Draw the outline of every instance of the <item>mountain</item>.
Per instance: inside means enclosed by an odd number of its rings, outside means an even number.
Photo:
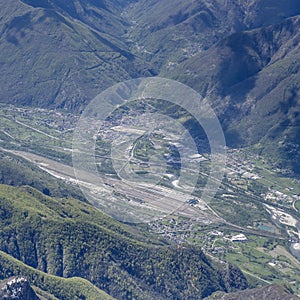
[[[115,14],[109,12],[109,7],[115,7],[111,4],[106,8],[95,1],[74,1],[67,4],[63,1],[26,1],[14,0],[9,2],[1,1],[0,42],[1,89],[0,96],[1,102],[43,107],[64,108],[71,110],[79,110],[83,103],[91,99],[102,90],[116,82],[136,77],[145,76],[154,74],[147,64],[131,53],[122,42],[114,36],[118,36],[123,27],[117,19],[110,17]],[[97,31],[96,16],[104,31]],[[74,18],[80,14],[86,23]],[[88,6],[88,13],[82,8]],[[96,24],[91,28],[90,23]],[[92,14],[91,18],[85,14]],[[74,11],[79,10],[78,14]]]
[[[89,299],[94,299],[100,288],[118,299],[130,298],[134,296],[138,299],[145,299],[156,296],[159,300],[174,297],[182,298],[184,292],[191,296],[200,291],[205,296],[217,290],[229,291],[248,287],[245,278],[238,269],[230,265],[226,268],[209,261],[199,247],[184,246],[180,248],[151,234],[143,228],[128,226],[112,220],[87,203],[76,188],[54,178],[28,161],[14,155],[8,150],[0,152],[0,182],[11,185],[0,185],[0,214],[1,220],[0,243],[0,279],[13,275],[27,277],[32,285],[44,293],[50,294],[59,299],[77,299],[81,293]],[[76,283],[77,289],[72,286],[72,294],[69,290],[69,283],[62,278],[82,277],[88,280]],[[190,275],[196,280],[193,287],[189,287]],[[88,287],[91,281],[94,285],[92,289]],[[187,278],[185,272],[190,274]],[[56,276],[54,281],[52,275]]]
[[[21,158],[16,156],[9,152],[0,150],[0,184],[4,184],[14,186],[23,186],[25,185],[30,186],[38,190],[44,194],[50,196],[65,198],[71,197],[76,198],[82,201],[86,201],[84,197],[81,193],[80,189],[73,185],[66,184],[64,181],[53,177],[46,172],[42,170],[38,167]]]
[[[247,147],[267,158],[287,176],[300,176],[300,75],[300,0],[226,0],[202,0],[198,1],[180,0],[69,0],[17,0],[1,1],[0,20],[0,103],[63,110],[76,114],[81,112],[92,98],[115,83],[143,76],[161,76],[177,80],[190,86],[209,100],[223,126],[228,146],[234,148]],[[49,175],[33,164],[14,155],[14,149],[28,151],[36,146],[37,153],[71,164],[71,149],[64,149],[63,144],[43,145],[34,145],[38,137],[20,130],[17,137],[25,135],[21,144],[11,131],[1,130],[1,146],[11,148],[0,152],[0,279],[23,275],[40,299],[151,299],[201,299],[210,295],[212,299],[275,299],[278,295],[283,299],[297,299],[287,288],[274,285],[252,290],[240,291],[248,288],[247,280],[241,271],[233,265],[217,263],[206,256],[199,245],[177,244],[149,232],[147,225],[129,225],[113,220],[89,204],[77,188]],[[226,197],[220,200],[226,208],[239,202],[246,211],[256,203],[244,203],[240,193],[235,194],[230,183]],[[40,123],[22,123],[22,111],[17,118],[4,118],[4,123],[10,121],[8,127],[21,125],[31,130]],[[254,183],[255,200],[263,207],[259,184]],[[255,256],[250,250],[259,249],[260,243],[248,247],[252,260]],[[273,248],[269,233],[263,245]],[[273,262],[269,259],[264,262],[268,268]],[[244,194],[253,192],[249,184]],[[33,292],[25,282],[27,293]],[[46,140],[47,132],[39,132]],[[227,214],[232,218],[232,211],[226,210]],[[235,230],[242,230],[239,226],[233,225]],[[229,237],[232,230],[226,229]],[[220,247],[216,242],[211,247]]]
[[[299,42],[300,16],[295,16],[275,25],[233,34],[211,47],[205,54],[201,54],[189,59],[177,67],[173,72],[175,78],[193,86],[203,94],[207,95],[218,114],[227,135],[227,141],[230,146],[237,147],[248,145],[258,144],[264,153],[273,156],[278,165],[289,167],[295,172],[299,174],[299,154],[300,146],[299,142],[300,106],[299,58],[300,54]]]
[[[231,147],[256,146],[256,151],[268,157],[274,165],[289,174],[299,176],[300,172],[300,110],[299,41],[299,27],[300,1],[231,1],[181,1],[139,1],[128,9],[128,15],[135,21],[129,36],[137,43],[132,48],[133,52],[141,55],[158,69],[161,76],[173,78],[190,86],[209,99],[221,122],[226,136],[227,144]],[[142,13],[145,7],[149,14]]]
[[[126,11],[129,19],[133,20],[133,25],[129,31],[129,35],[134,43],[132,50],[153,63],[160,70],[165,70],[163,74],[167,76],[172,74],[172,68],[179,63],[199,53],[201,56],[208,49],[219,41],[233,33],[279,23],[288,17],[294,16],[300,13],[300,2],[291,0],[286,1],[282,0],[278,1],[261,0],[253,1],[252,0],[240,1],[231,0],[227,1],[204,0],[198,1],[178,0],[172,1],[164,0],[160,1],[152,0],[148,1],[140,0],[128,7]]]
[[[0,37],[0,51],[1,79],[0,102],[49,108],[61,108],[76,112],[81,111],[90,100],[106,88],[117,82],[136,77],[157,75],[178,80],[192,87],[210,100],[220,119],[224,129],[228,145],[234,147],[255,145],[260,153],[268,154],[275,166],[286,169],[289,174],[299,174],[299,44],[298,40],[300,5],[300,0],[276,1],[265,0],[229,1],[214,1],[210,0],[194,1],[143,0],[135,1],[116,0],[112,1],[73,0],[66,2],[59,0],[15,0],[7,2],[1,0]]]
[[[72,111],[80,111],[88,101],[104,89],[119,81],[142,76],[153,76],[160,72],[167,77],[173,76],[173,67],[198,54],[203,57],[208,49],[230,34],[281,22],[287,18],[300,13],[300,2],[291,0],[271,2],[266,0],[237,2],[232,0],[226,2],[209,0],[192,2],[176,0],[171,2],[167,0],[159,1],[132,1],[118,0],[110,1],[74,0],[66,2],[59,0],[13,0],[8,3],[1,0],[0,37],[0,47],[1,85],[0,96],[1,102],[33,106],[57,108],[65,108]]]
[[[47,281],[43,278],[48,274],[67,278],[80,277],[91,282],[95,287],[104,291],[117,299],[164,299],[203,298],[217,291],[231,291],[247,288],[247,281],[239,269],[230,265],[226,267],[213,262],[205,256],[199,247],[187,245],[178,246],[159,239],[145,230],[120,223],[106,216],[92,206],[79,200],[55,198],[46,196],[31,187],[15,187],[0,185],[0,211],[1,219],[0,246],[1,253],[0,258],[0,275],[5,278],[12,274],[16,276],[26,276],[35,285],[61,299],[62,291],[58,288],[54,288],[55,283],[49,275]],[[17,267],[22,262],[23,268]],[[75,299],[69,296],[64,299]]]
[[[38,299],[45,300],[72,299],[77,300],[86,299],[91,300],[95,299],[104,300],[112,300],[114,299],[104,292],[94,286],[89,282],[81,278],[69,278],[67,279],[47,274],[28,266],[15,258],[1,251],[0,250],[1,273],[1,277],[6,275],[11,277],[11,274],[17,274],[12,278],[22,278],[21,287],[17,281],[18,289],[21,288],[22,294],[33,296],[32,289],[33,289]],[[7,294],[7,282],[11,282],[11,279],[4,279],[0,284],[4,289],[2,290],[4,294]],[[8,298],[0,298],[4,300]],[[25,278],[22,274],[20,273],[25,274]],[[13,283],[13,288],[16,286]],[[35,298],[28,298],[31,300]]]

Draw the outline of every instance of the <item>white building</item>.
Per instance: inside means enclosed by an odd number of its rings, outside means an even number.
[[[243,234],[240,234],[233,236],[231,239],[232,242],[243,242],[247,241],[247,237]]]

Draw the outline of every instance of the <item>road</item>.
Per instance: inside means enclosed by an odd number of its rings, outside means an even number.
[[[300,201],[298,200],[294,200],[292,204],[293,209],[298,212],[300,211],[295,207],[297,206],[295,206],[297,201]]]
[[[242,272],[255,278],[259,280],[268,284],[272,284],[272,282],[266,280],[247,271],[243,269],[241,269]]]
[[[40,130],[26,124],[20,121],[16,120],[15,121],[15,122],[34,131],[46,136],[52,138],[50,139],[60,140],[60,139],[56,137],[46,133]]]

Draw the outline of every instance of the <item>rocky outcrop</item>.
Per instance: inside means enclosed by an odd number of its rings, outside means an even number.
[[[41,299],[37,297],[34,291],[31,287],[29,283],[26,278],[22,277],[13,277],[8,279],[4,280],[0,283],[0,299],[13,300],[38,300]]]

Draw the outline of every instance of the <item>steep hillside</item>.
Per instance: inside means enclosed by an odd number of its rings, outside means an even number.
[[[245,278],[237,268],[231,266],[226,268],[214,265],[202,252],[199,248],[186,245],[181,247],[173,245],[164,244],[145,232],[145,236],[135,233],[134,228],[120,224],[104,215],[86,203],[70,199],[58,199],[47,197],[33,189],[28,187],[16,188],[5,186],[0,186],[0,210],[1,218],[0,249],[29,266],[50,274],[62,277],[81,277],[86,279],[96,286],[118,299],[177,299],[201,297],[207,296],[218,290],[227,291],[246,288],[247,284]],[[1,274],[9,274],[6,267],[1,264],[2,268]],[[15,271],[9,271],[16,275]]]
[[[32,187],[49,196],[60,197],[64,197],[66,198],[71,197],[76,198],[83,201],[86,201],[79,188],[74,185],[67,184],[62,180],[53,177],[44,171],[25,160],[10,153],[5,151],[0,151],[0,184],[3,184],[15,186],[22,186],[27,185]]]
[[[14,0],[8,1],[0,0],[0,103],[67,110],[70,114],[81,112],[92,98],[114,83],[142,76],[161,76],[175,79],[190,86],[209,99],[220,119],[230,147],[248,147],[271,160],[285,174],[300,176],[300,0],[198,0]],[[87,203],[78,188],[56,179],[29,162],[15,156],[10,152],[0,148],[0,279],[24,275],[41,299],[140,299],[201,299],[217,292],[211,299],[274,299],[297,299],[288,289],[276,286],[240,292],[248,286],[246,279],[239,269],[231,265],[219,264],[209,259],[198,245],[177,244],[151,233],[140,225],[130,226],[113,220]],[[29,117],[23,125],[20,110],[17,119],[10,109],[11,118],[6,118],[7,110],[2,110],[1,147],[25,150],[36,148],[36,153],[71,163],[71,141],[66,152],[64,143],[50,145],[44,141],[50,137],[49,133],[34,129],[49,121],[49,114],[41,124]],[[229,221],[242,206],[245,223],[252,217],[252,210],[267,194],[267,187],[244,179],[242,192],[235,195],[228,175],[226,185],[226,194],[220,196],[221,209],[228,208],[224,214]],[[246,159],[229,162],[240,166],[247,162],[247,168],[253,167]],[[21,124],[23,129],[16,134],[6,129]],[[71,136],[74,127],[70,125],[65,130]],[[63,142],[65,137],[58,130],[57,134]],[[264,264],[273,264],[272,256]],[[295,212],[299,202],[293,201]],[[188,128],[196,129],[190,121]],[[26,132],[31,128],[35,134]],[[223,293],[237,292],[229,295]]]
[[[110,33],[108,20],[115,23],[112,32],[116,35],[120,34],[116,30],[122,28],[114,19],[107,15],[104,20],[99,17],[98,21],[104,29],[108,26],[107,32],[101,32],[73,18],[72,2],[68,2],[68,6],[61,1],[56,1],[55,5],[44,0],[42,5],[34,5],[39,1],[26,1],[29,5],[18,0],[8,1],[0,1],[1,8],[0,27],[0,45],[1,85],[0,96],[1,102],[17,103],[23,105],[46,107],[55,107],[66,108],[70,110],[79,110],[84,102],[91,99],[102,90],[116,82],[131,78],[153,74],[148,65],[130,53],[119,39],[113,37]]]
[[[132,5],[127,8],[127,16],[133,21],[133,25],[129,31],[129,35],[133,42],[133,51],[137,53],[155,65],[157,69],[163,69],[166,76],[172,74],[172,69],[179,63],[191,57],[208,49],[213,45],[225,37],[233,33],[277,23],[288,17],[296,15],[300,13],[300,1],[286,0],[275,1],[261,0],[254,1],[250,0],[244,1],[237,1],[233,0],[225,1],[206,0],[196,1],[180,0],[170,1],[166,0],[158,1],[153,0],[151,1],[141,0]]]
[[[209,0],[195,1],[144,1],[116,0],[112,1],[74,0],[66,2],[59,0],[14,0],[9,2],[1,0],[0,25],[0,47],[1,83],[0,102],[42,107],[65,108],[74,111],[80,111],[86,102],[107,87],[117,82],[136,77],[156,75],[161,69],[166,77],[170,77],[173,69],[177,64],[205,51],[226,36],[236,32],[276,23],[300,12],[300,0],[277,1],[275,2],[267,0],[237,2],[232,0],[226,2]]]
[[[30,284],[39,298],[41,300],[50,300],[67,299],[82,300],[80,299],[92,300],[96,299],[103,300],[113,300],[113,298],[104,292],[94,286],[88,281],[81,278],[69,278],[67,279],[47,274],[41,271],[35,269],[29,266],[7,254],[1,251],[0,252],[0,262],[1,278],[8,276],[14,275],[22,278],[26,277],[26,281],[25,296],[29,295],[32,298],[11,298],[17,300],[36,300],[32,296],[32,289],[27,285]],[[7,280],[5,278],[0,284],[0,286],[5,286],[3,292],[5,297],[5,288]],[[0,298],[3,299],[12,299],[10,298]]]
[[[41,1],[35,0],[20,0],[24,3],[32,7],[50,9],[57,11],[65,16],[84,23],[93,28],[102,32],[118,38],[126,32],[127,23],[120,15],[125,5],[131,1],[121,0],[115,0],[111,1],[103,0],[98,1],[92,0],[72,0],[68,1],[58,0],[45,0]]]
[[[133,40],[132,51],[152,63],[162,76],[176,79],[194,88],[204,96],[210,96],[212,105],[216,110],[225,130],[228,145],[237,147],[257,144],[259,151],[268,155],[275,165],[299,174],[300,166],[299,121],[299,25],[300,1],[271,1],[267,0],[245,1],[167,1],[145,1],[141,0],[127,7],[127,15],[134,21],[128,36]]]
[[[198,55],[181,64],[174,73],[175,78],[193,86],[204,95],[209,97],[219,116],[227,133],[227,142],[232,146],[251,145],[261,143],[264,150],[279,163],[284,164],[289,161],[288,167],[292,167],[294,171],[299,172],[299,143],[300,105],[299,90],[300,86],[299,77],[300,66],[299,62],[300,54],[299,42],[300,16],[287,19],[279,24],[254,30],[234,34],[223,40],[203,54]]]

